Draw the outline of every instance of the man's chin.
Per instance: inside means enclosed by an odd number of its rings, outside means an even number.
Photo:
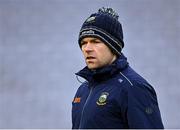
[[[91,70],[95,70],[99,68],[100,68],[102,67],[94,64],[87,64],[87,67]]]
[[[88,64],[87,66],[90,70],[94,70],[98,68],[97,66]]]
[[[86,66],[91,70],[95,70],[96,68],[97,67]]]

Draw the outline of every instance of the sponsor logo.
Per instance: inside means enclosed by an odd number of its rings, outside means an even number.
[[[146,106],[145,111],[147,114],[152,114],[153,113],[153,109],[151,107],[147,107]]]
[[[122,83],[124,81],[121,79],[119,79],[119,82]]]
[[[87,30],[89,31],[84,31],[80,34],[83,35],[90,34],[94,34],[94,31],[92,30]]]
[[[81,99],[81,97],[75,97],[73,103],[80,103]]]

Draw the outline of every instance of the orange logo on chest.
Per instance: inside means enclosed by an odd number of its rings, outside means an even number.
[[[73,104],[74,103],[80,103],[81,99],[81,97],[78,97],[74,98]]]

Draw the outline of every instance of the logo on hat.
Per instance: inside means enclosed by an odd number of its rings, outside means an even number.
[[[87,31],[82,31],[81,35],[92,34],[96,33],[92,30],[85,30]]]
[[[96,17],[94,16],[90,17],[85,21],[88,22],[94,22]]]
[[[107,96],[108,98],[109,93],[105,92],[103,92],[100,96],[97,102],[96,101],[97,105],[104,105],[108,102],[106,102],[107,100]]]

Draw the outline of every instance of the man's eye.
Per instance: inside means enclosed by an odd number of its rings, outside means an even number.
[[[100,43],[100,41],[94,41],[94,43]]]
[[[87,43],[85,42],[81,42],[81,46]]]

